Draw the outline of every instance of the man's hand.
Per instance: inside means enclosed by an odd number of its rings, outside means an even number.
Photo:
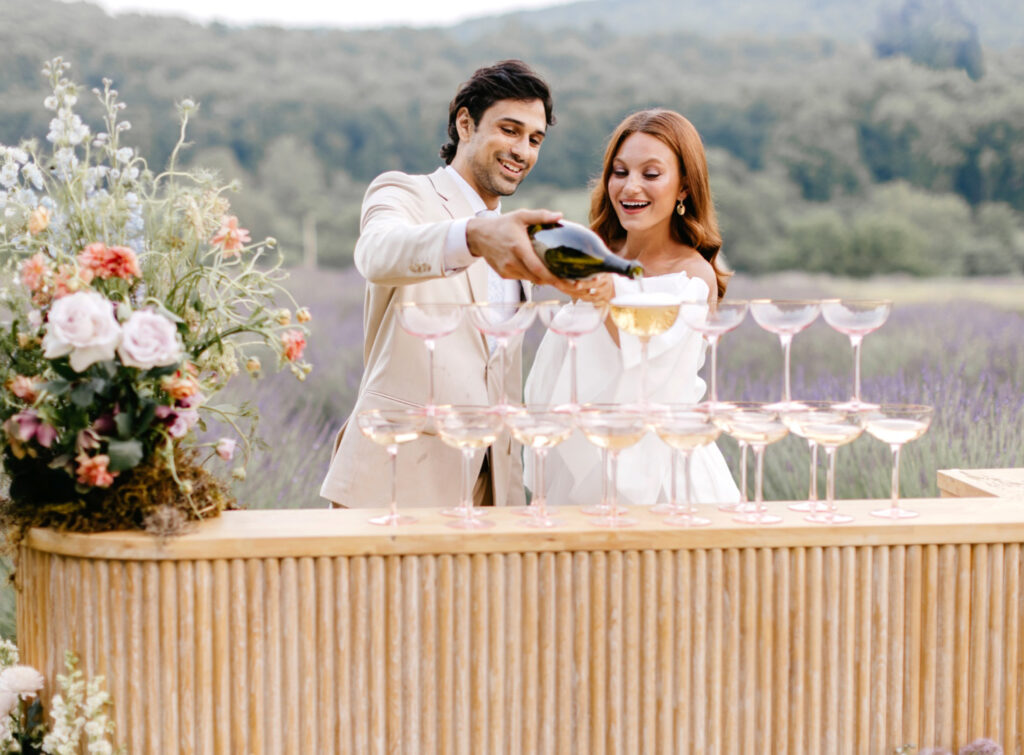
[[[534,251],[526,229],[531,224],[556,222],[562,218],[562,214],[544,210],[531,210],[521,209],[496,217],[476,217],[469,220],[466,227],[466,239],[470,253],[474,256],[482,257],[502,278],[526,280],[538,285],[550,285],[569,293],[567,281],[563,281],[552,274]]]

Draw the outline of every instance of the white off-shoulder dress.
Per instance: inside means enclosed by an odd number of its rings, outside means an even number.
[[[579,403],[636,403],[640,397],[641,347],[638,338],[620,331],[618,347],[603,326],[595,332],[577,339],[578,360],[577,385]],[[651,338],[648,347],[647,385],[649,401],[659,403],[698,403],[707,388],[698,373],[704,362],[705,344],[700,334],[687,327],[680,317],[668,332]],[[600,450],[576,430],[569,439],[548,451],[544,474],[549,505],[565,504],[586,505],[600,501],[603,475]],[[648,433],[639,443],[619,453],[618,496],[623,503],[647,505],[670,500],[672,452],[654,433]],[[524,387],[526,404],[558,405],[570,401],[570,370],[567,338],[549,331],[542,339]],[[695,503],[737,502],[739,491],[718,446],[711,444],[696,450],[692,458],[692,490]],[[643,279],[644,292],[668,292],[685,301],[706,302],[709,292],[706,282],[681,272]],[[628,278],[615,278],[616,296],[639,292],[639,283]],[[524,482],[529,489],[534,485],[532,452],[527,451],[524,460]],[[679,494],[684,494],[682,468],[678,470]]]

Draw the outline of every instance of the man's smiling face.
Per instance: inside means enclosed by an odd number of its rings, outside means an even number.
[[[500,197],[512,195],[535,163],[546,131],[545,109],[541,100],[517,100],[508,99],[497,101],[483,113],[478,124],[474,124],[468,110],[464,109],[456,116],[460,139],[452,165],[475,190],[488,206],[493,208]]]

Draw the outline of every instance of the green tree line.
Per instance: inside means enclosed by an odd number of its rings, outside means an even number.
[[[254,233],[274,235],[297,257],[305,222],[316,222],[322,263],[347,265],[357,229],[359,202],[366,183],[382,170],[430,171],[438,164],[449,99],[473,68],[506,57],[522,57],[548,78],[555,91],[557,121],[519,201],[548,196],[581,196],[598,168],[606,137],[625,113],[655,104],[679,110],[694,122],[708,146],[728,261],[741,271],[795,268],[855,275],[899,271],[921,274],[1006,274],[1024,270],[1024,48],[969,48],[973,69],[948,56],[914,62],[909,43],[928,30],[912,0],[889,8],[903,33],[851,41],[838,35],[702,36],[684,29],[619,31],[596,16],[574,27],[543,24],[543,16],[516,15],[478,29],[289,30],[268,27],[238,28],[132,15],[112,18],[87,3],[0,1],[0,143],[47,133],[41,62],[57,54],[72,62],[74,76],[90,88],[111,77],[129,106],[130,140],[156,163],[164,161],[177,136],[173,101],[189,96],[201,103],[188,159],[240,179],[245,191],[233,199],[235,210]],[[961,30],[945,35],[961,47],[976,38]],[[935,33],[930,50],[945,43]]]

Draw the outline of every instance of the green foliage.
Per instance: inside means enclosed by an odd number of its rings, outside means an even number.
[[[358,229],[359,206],[366,183],[384,169],[426,172],[438,165],[437,151],[444,139],[447,102],[474,67],[508,56],[523,57],[552,82],[558,121],[524,190],[573,192],[587,186],[597,172],[607,135],[626,112],[655,104],[677,109],[693,121],[713,154],[712,183],[720,204],[728,258],[741,271],[771,270],[802,257],[793,249],[813,244],[814,227],[801,217],[826,204],[842,217],[849,244],[858,204],[869,204],[878,184],[901,181],[925,193],[959,196],[970,208],[975,226],[983,205],[998,203],[1024,213],[1024,55],[1018,49],[985,48],[985,75],[974,81],[959,68],[933,69],[901,56],[880,59],[862,42],[879,27],[880,12],[897,12],[897,1],[787,0],[766,6],[746,0],[644,0],[642,13],[636,5],[597,0],[585,6],[590,25],[579,24],[581,8],[571,5],[444,29],[392,29],[356,32],[229,27],[130,15],[111,18],[86,3],[0,1],[0,97],[0,142],[47,131],[34,84],[39,61],[58,50],[74,61],[90,86],[107,74],[133,95],[131,145],[161,161],[169,155],[178,135],[167,114],[173,97],[189,96],[203,105],[191,134],[201,149],[182,152],[183,165],[214,167],[225,182],[237,179],[246,191],[232,202],[255,236],[276,236],[289,263],[299,261],[314,226],[320,265],[348,266]],[[972,228],[970,246],[948,261],[928,245],[924,255],[936,271],[975,273],[1020,270],[1017,242]],[[1002,0],[972,6],[966,24],[976,24],[984,41],[998,38],[1003,48],[1020,9]],[[905,35],[941,37],[950,12],[942,5],[929,21],[908,17]],[[928,271],[919,259],[896,268]],[[800,231],[799,242],[788,238],[790,226]]]
[[[905,55],[916,62],[934,68],[956,68],[964,70],[972,79],[979,79],[984,73],[983,55],[976,25],[966,18],[953,0],[906,0],[897,12],[883,13],[880,28],[875,40],[875,49],[881,57]]]

